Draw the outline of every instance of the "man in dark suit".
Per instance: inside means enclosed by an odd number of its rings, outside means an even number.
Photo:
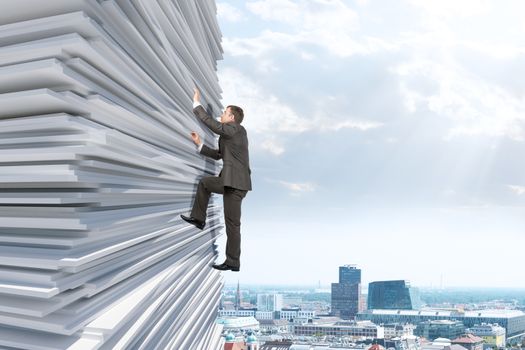
[[[209,116],[204,108],[200,103],[200,91],[194,88],[194,114],[213,132],[219,135],[219,149],[213,149],[203,144],[199,136],[195,131],[191,133],[192,140],[198,147],[200,153],[216,160],[223,159],[223,168],[218,176],[203,177],[199,182],[195,201],[190,216],[181,215],[181,218],[201,229],[205,228],[206,213],[210,197],[212,193],[222,194],[227,238],[225,263],[211,266],[219,270],[225,270],[240,271],[240,248],[241,238],[240,233],[241,203],[247,192],[252,189],[251,184],[247,132],[241,124],[244,116],[242,108],[232,105],[227,107],[221,116],[220,122]]]

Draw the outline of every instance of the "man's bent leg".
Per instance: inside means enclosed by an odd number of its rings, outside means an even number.
[[[209,200],[212,193],[224,194],[224,189],[223,182],[222,178],[215,176],[211,176],[207,177],[203,177],[199,182],[194,203],[190,216],[202,222],[206,222],[206,214]]]
[[[226,246],[226,264],[233,267],[240,267],[241,237],[240,233],[241,205],[243,199],[246,195],[247,191],[237,189],[229,187],[225,187],[223,201],[225,222],[226,226],[227,241]]]

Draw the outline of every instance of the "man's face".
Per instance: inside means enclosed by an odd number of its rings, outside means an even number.
[[[234,121],[234,116],[231,112],[231,110],[229,106],[227,109],[225,109],[220,118],[220,122],[222,123],[226,123]]]

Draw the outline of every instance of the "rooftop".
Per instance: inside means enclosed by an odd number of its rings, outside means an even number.
[[[383,350],[386,349],[382,346],[378,344],[374,344],[367,350]]]
[[[269,341],[264,343],[260,348],[260,350],[289,350],[292,345],[293,345],[292,341],[286,340],[282,341]]]
[[[246,345],[242,342],[243,343],[240,342],[236,343],[228,343],[224,344],[224,350],[245,350],[247,349]]]
[[[439,325],[450,325],[463,324],[459,321],[449,320],[432,320],[428,321],[422,322],[422,324]]]
[[[452,343],[469,344],[474,344],[483,342],[483,338],[470,334],[465,334],[453,340],[452,339]]]
[[[250,326],[259,325],[259,321],[257,321],[254,317],[250,316],[248,317],[228,317],[218,318],[216,322],[219,324],[223,324],[225,329],[226,328],[237,328]]]

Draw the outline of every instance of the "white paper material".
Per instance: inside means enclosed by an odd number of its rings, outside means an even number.
[[[205,230],[201,231],[181,220],[179,215],[190,212],[196,185],[200,176],[217,174],[217,163],[199,155],[188,134],[194,130],[210,140],[215,137],[192,114],[192,90],[197,85],[213,114],[222,110],[215,62],[222,58],[221,35],[216,18],[216,1],[116,0],[3,0],[0,21],[0,347],[23,349],[220,349],[222,328],[214,323],[223,283],[219,272],[209,268],[217,257],[215,241],[222,228],[221,201],[211,201]]]

